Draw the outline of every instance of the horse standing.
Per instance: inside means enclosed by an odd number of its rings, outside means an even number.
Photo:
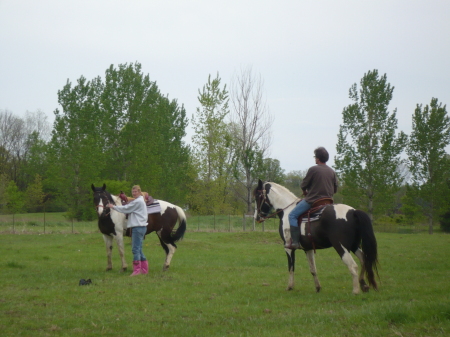
[[[105,206],[109,203],[121,205],[120,198],[107,192],[105,183],[102,187],[95,187],[92,183],[91,187],[94,193],[94,204],[97,208],[99,229],[103,235],[105,243],[107,255],[107,271],[112,269],[111,254],[112,256],[112,240],[115,235],[122,262],[122,266],[121,271],[126,271],[127,265],[124,256],[124,246],[123,237],[127,229],[127,220],[125,214],[112,210]],[[186,230],[186,217],[184,211],[178,206],[162,200],[158,200],[161,207],[161,213],[148,214],[148,222],[146,235],[155,231],[166,254],[166,258],[163,266],[163,270],[167,270],[170,266],[172,258],[177,249],[176,242],[182,239]],[[174,233],[172,232],[178,222],[178,227]]]
[[[364,292],[368,292],[370,284],[377,291],[377,284],[375,280],[374,270],[377,271],[377,244],[370,219],[366,213],[343,204],[326,205],[319,219],[308,224],[303,222],[300,226],[301,232],[300,241],[301,249],[305,251],[309,263],[310,271],[314,279],[317,293],[322,289],[317,276],[314,253],[316,249],[321,249],[333,247],[337,252],[351,273],[353,282],[353,294],[359,294],[360,288]],[[294,194],[284,187],[272,182],[263,183],[260,179],[254,193],[256,204],[254,219],[259,222],[264,221],[269,215],[273,208],[280,220],[279,233],[284,243],[289,242],[291,238],[288,216],[299,200]],[[287,290],[292,290],[294,286],[295,250],[285,248],[288,261],[289,278]],[[355,253],[361,264],[361,271],[358,277],[358,266],[349,252]],[[365,281],[367,275],[368,286]]]

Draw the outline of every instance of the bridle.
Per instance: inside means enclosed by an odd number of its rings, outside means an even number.
[[[108,202],[116,204],[117,203],[113,200],[109,200],[108,196],[104,190],[101,192],[94,192],[94,194],[98,193],[103,203],[103,198],[101,197],[104,197]],[[106,216],[110,214],[111,211],[112,210],[105,205],[95,205],[95,207],[97,210],[102,207],[104,208],[104,211],[102,213],[107,209],[108,209],[108,213],[107,213],[103,216]]]
[[[261,190],[257,190],[258,196],[257,194],[257,198],[261,201],[258,203],[257,201],[257,215],[259,216],[260,220],[258,220],[258,223],[264,222],[266,220],[275,216],[279,213],[283,211],[292,205],[296,202],[297,202],[297,199],[285,207],[274,212],[268,215],[264,211],[264,215],[262,209],[262,205],[264,204],[270,208],[271,210],[274,206],[272,205],[267,197],[265,188]]]

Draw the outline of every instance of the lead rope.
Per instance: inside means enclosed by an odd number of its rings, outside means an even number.
[[[277,211],[273,213],[268,216],[264,217],[261,217],[260,221],[258,223],[264,222],[266,220],[270,218],[283,211],[292,205],[297,201],[297,199],[293,201],[293,202],[282,209],[280,209]]]

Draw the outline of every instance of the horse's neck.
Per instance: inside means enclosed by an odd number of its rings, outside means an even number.
[[[270,193],[269,194],[270,202],[272,203],[273,207],[277,209],[281,209],[286,207],[293,203],[298,199],[294,194],[287,190],[283,190],[282,188],[278,188],[274,189],[271,189]]]
[[[120,200],[119,196],[113,195],[111,193],[111,196],[115,205],[121,206],[122,204]]]

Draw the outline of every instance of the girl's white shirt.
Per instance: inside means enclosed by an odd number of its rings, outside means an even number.
[[[148,218],[147,208],[143,196],[139,196],[139,197],[132,201],[128,204],[123,206],[114,206],[113,209],[121,213],[129,214],[127,228],[135,227],[148,226],[147,222]]]

